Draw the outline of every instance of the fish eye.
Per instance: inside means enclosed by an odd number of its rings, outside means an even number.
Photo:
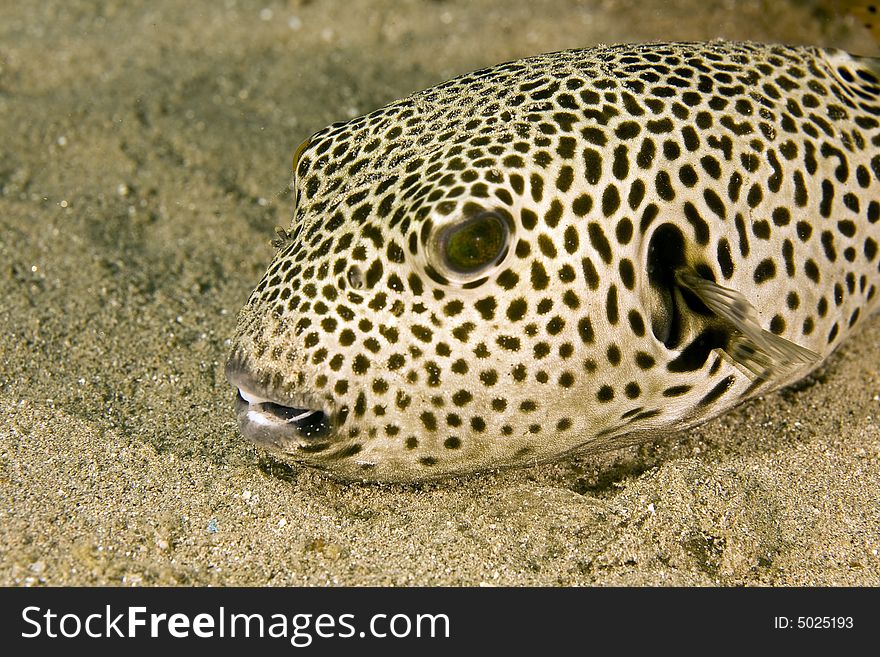
[[[498,213],[491,211],[483,211],[461,222],[447,227],[439,234],[438,247],[446,267],[453,272],[468,275],[478,273],[498,261],[505,251],[509,240],[509,230],[507,224]]]

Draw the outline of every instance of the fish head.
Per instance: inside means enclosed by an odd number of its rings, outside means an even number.
[[[603,388],[593,377],[609,344],[622,343],[630,327],[607,321],[607,285],[598,290],[594,263],[603,264],[576,224],[592,209],[592,199],[572,184],[568,209],[544,195],[541,188],[566,175],[583,180],[583,171],[562,171],[559,164],[547,162],[540,174],[528,173],[537,148],[551,143],[532,126],[501,121],[444,131],[425,121],[409,100],[314,135],[295,161],[296,210],[291,229],[241,313],[226,374],[237,391],[238,420],[243,433],[257,443],[344,478],[408,481],[543,460],[572,448],[606,421],[599,410]],[[597,331],[605,336],[602,346],[595,344]]]

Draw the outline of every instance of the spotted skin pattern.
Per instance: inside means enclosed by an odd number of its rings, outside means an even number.
[[[276,257],[241,312],[227,373],[237,389],[241,430],[258,443],[343,478],[402,482],[549,460],[571,452],[608,450],[703,422],[754,396],[793,382],[818,365],[878,305],[880,219],[880,85],[873,62],[840,51],[748,43],[711,42],[611,46],[546,54],[470,73],[314,135],[295,158],[296,208],[290,232],[283,232]],[[734,355],[739,326],[718,314],[687,280],[707,281],[742,296],[754,309],[758,330],[816,356],[772,366],[756,375]],[[489,267],[472,274],[443,266],[442,232],[482,213],[494,216],[506,230],[504,247]]]

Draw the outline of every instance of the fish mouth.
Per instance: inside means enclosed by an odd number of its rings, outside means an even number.
[[[236,391],[234,404],[240,432],[250,440],[260,445],[281,450],[299,449],[306,451],[317,444],[324,443],[333,432],[332,415],[325,406],[308,394],[282,395],[263,385],[239,359],[232,357],[226,364],[226,375],[229,382]]]

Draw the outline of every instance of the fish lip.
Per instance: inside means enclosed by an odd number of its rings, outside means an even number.
[[[228,381],[236,391],[234,405],[240,433],[258,445],[285,451],[314,448],[317,444],[325,443],[332,439],[334,432],[333,413],[310,393],[282,394],[263,385],[243,360],[234,355],[227,361],[225,372]]]

